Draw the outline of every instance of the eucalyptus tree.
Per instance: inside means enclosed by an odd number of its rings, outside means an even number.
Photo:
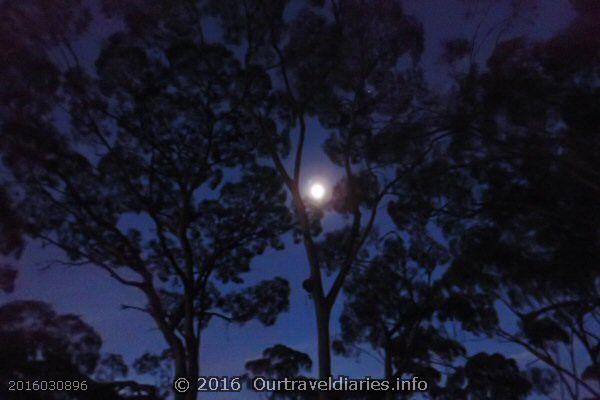
[[[308,278],[302,283],[314,302],[317,333],[319,377],[331,376],[331,313],[350,274],[376,237],[376,223],[380,209],[388,205],[388,196],[403,193],[403,202],[395,201],[390,211],[403,230],[419,236],[426,231],[427,220],[421,217],[436,205],[430,204],[441,188],[434,177],[455,168],[437,160],[447,133],[446,121],[435,112],[436,100],[427,92],[418,63],[423,47],[423,31],[418,21],[406,14],[399,1],[383,0],[372,2],[350,1],[317,1],[295,4],[284,1],[214,1],[179,4],[140,1],[136,3],[105,2],[107,12],[123,16],[135,37],[145,46],[164,46],[178,48],[191,36],[203,43],[210,36],[223,43],[231,50],[241,67],[243,84],[236,86],[237,93],[243,93],[232,116],[241,135],[235,139],[242,142],[246,139],[256,145],[253,149],[256,156],[269,158],[291,196],[295,235],[304,245],[308,262]],[[342,177],[333,190],[330,202],[317,204],[306,199],[304,189],[305,153],[309,142],[322,142],[332,170],[338,171]],[[339,214],[347,223],[323,233],[319,221],[326,212]],[[195,68],[195,63],[178,63],[178,68]],[[427,184],[419,186],[416,173],[421,180],[427,174]]]
[[[248,372],[245,377],[249,387],[253,387],[251,380],[257,377],[282,380],[288,378],[292,378],[297,380],[308,379],[300,373],[309,371],[312,367],[312,359],[306,354],[281,344],[277,344],[264,350],[260,358],[248,361],[244,366]],[[270,400],[303,400],[316,399],[318,395],[314,392],[309,392],[277,391],[277,390],[267,395]]]
[[[0,375],[2,381],[0,392],[5,400],[22,399],[26,391],[28,399],[58,399],[157,400],[161,398],[155,387],[125,379],[129,371],[119,354],[101,354],[102,340],[98,333],[78,316],[69,314],[61,315],[56,313],[49,304],[37,301],[25,301],[21,300],[3,304],[0,308],[0,355],[3,361],[0,367]]]
[[[296,225],[295,231],[305,248],[308,264],[308,276],[303,285],[314,303],[317,332],[319,377],[324,378],[332,374],[330,326],[332,309],[340,296],[344,284],[373,237],[379,209],[386,204],[386,197],[413,168],[428,161],[432,146],[441,133],[434,117],[422,106],[429,101],[418,65],[423,46],[423,33],[420,23],[404,12],[399,1],[310,1],[292,9],[286,1],[213,1],[209,10],[218,17],[228,42],[241,49],[241,58],[249,69],[260,68],[269,91],[263,103],[254,104],[250,112],[264,145],[262,151],[269,156],[291,195]],[[334,171],[338,171],[342,177],[333,190],[330,203],[318,205],[308,200],[304,192],[307,142],[321,143]],[[348,221],[335,229],[323,233],[319,221],[324,213],[336,213]],[[382,152],[384,148],[395,149],[394,167]]]
[[[334,347],[339,352],[348,356],[367,352],[361,345],[369,345],[379,356],[384,368],[383,376],[388,380],[416,376],[428,382],[430,390],[441,381],[443,368],[452,364],[455,359],[466,355],[466,349],[449,335],[440,319],[447,307],[439,282],[439,269],[448,260],[445,250],[431,238],[423,237],[418,240],[414,238],[408,246],[401,238],[386,239],[377,255],[352,272],[346,285],[344,308],[340,319],[342,332]],[[389,391],[386,398],[393,399],[395,394]]]
[[[3,163],[12,176],[8,186],[16,194],[14,212],[31,229],[31,236],[64,251],[66,264],[84,268],[99,268],[122,285],[136,289],[145,296],[146,303],[123,306],[149,314],[167,344],[176,375],[195,380],[199,373],[201,334],[213,317],[241,323],[256,318],[266,325],[274,324],[279,312],[287,309],[289,288],[285,280],[277,277],[237,291],[254,257],[270,247],[281,249],[280,235],[291,227],[291,217],[285,205],[286,195],[276,171],[257,162],[254,141],[247,135],[243,113],[237,111],[253,97],[252,80],[229,50],[218,44],[206,43],[193,23],[179,24],[166,2],[153,20],[154,34],[147,37],[137,24],[147,22],[142,12],[105,40],[93,66],[86,64],[70,36],[84,31],[91,14],[77,2],[68,2],[53,10],[44,0],[21,3],[4,1],[0,10],[7,24],[3,26],[3,41],[12,38],[22,45],[22,52],[3,62],[2,68],[12,74],[13,80],[2,83],[1,144]],[[47,18],[48,23],[29,36],[21,31],[32,18]],[[176,398],[196,399],[195,390]],[[56,54],[65,56],[65,62],[56,62]],[[107,1],[106,13],[114,12]]]
[[[570,26],[548,40],[532,42],[522,38],[503,42],[496,48],[483,71],[472,70],[463,80],[456,98],[456,118],[466,122],[462,128],[463,146],[457,153],[462,160],[473,160],[481,167],[470,171],[470,176],[478,182],[471,207],[464,213],[463,230],[456,235],[456,257],[448,274],[452,292],[475,294],[489,304],[499,303],[518,322],[515,328],[499,322],[493,332],[500,337],[522,346],[531,357],[552,370],[558,382],[556,392],[567,398],[598,397],[600,281],[598,262],[598,163],[600,156],[598,128],[598,79],[600,48],[597,19],[600,13],[597,3],[588,1],[572,1],[577,16]]]
[[[444,273],[449,257],[446,249],[432,237],[421,237],[414,235],[408,243],[399,237],[386,239],[377,254],[352,272],[346,285],[344,307],[340,320],[342,330],[340,336],[334,343],[335,350],[346,357],[371,355],[383,363],[384,377],[389,380],[417,378],[427,382],[426,394],[418,390],[386,391],[385,399],[431,398],[436,399],[524,399],[531,393],[533,386],[526,372],[521,370],[515,361],[500,354],[475,353],[469,354],[468,345],[464,343],[465,331],[488,332],[497,322],[495,309],[487,303],[478,304],[477,299],[463,296],[459,293],[448,293]],[[457,335],[457,326],[462,325],[461,333]]]

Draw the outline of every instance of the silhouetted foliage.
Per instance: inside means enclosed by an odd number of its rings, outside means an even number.
[[[437,314],[443,307],[444,299],[435,275],[439,273],[437,269],[447,261],[443,251],[434,252],[434,247],[439,245],[430,238],[423,242],[414,241],[407,246],[400,238],[386,240],[381,246],[381,253],[372,259],[365,261],[365,265],[351,274],[345,288],[346,300],[341,318],[342,334],[336,346],[341,353],[352,354],[362,342],[381,352],[387,378],[410,376],[417,376],[429,379],[431,386],[442,377],[431,361],[442,360],[449,362],[465,353],[465,349],[457,342],[449,338],[445,333],[441,324],[437,322]],[[424,263],[420,255],[425,255],[431,259],[430,263]],[[429,252],[422,251],[429,248]]]
[[[264,93],[264,101],[248,105],[260,138],[265,142],[264,153],[268,154],[292,196],[292,207],[297,222],[295,231],[304,244],[309,265],[309,275],[302,285],[314,302],[318,331],[318,351],[319,377],[331,376],[330,343],[330,314],[348,275],[364,252],[374,230],[377,211],[393,185],[386,161],[391,157],[407,163],[422,161],[421,153],[431,138],[419,136],[426,128],[421,124],[424,114],[417,105],[425,102],[427,97],[417,63],[423,50],[423,32],[420,23],[404,11],[400,1],[382,1],[306,2],[288,19],[284,18],[287,2],[235,1],[210,2],[210,12],[217,16],[227,41],[242,46],[245,66],[253,70],[259,65],[265,72],[270,90]],[[342,177],[333,191],[330,204],[315,205],[306,199],[302,187],[303,156],[305,142],[319,134],[306,128],[311,121],[318,122],[324,133],[320,139],[333,168],[340,169]],[[319,224],[324,212],[337,212],[348,221],[340,227],[324,232]],[[388,138],[403,129],[416,134],[392,141],[395,147],[411,150],[392,155]],[[288,147],[276,145],[287,142],[292,132],[296,136],[289,170],[284,161],[288,154]],[[325,286],[324,274],[331,274],[334,278],[330,288]],[[385,146],[390,152],[387,158],[380,152]]]
[[[600,8],[594,0],[570,0],[577,16],[567,28],[544,41],[507,34],[515,23],[533,14],[537,1],[464,1],[467,19],[477,27],[470,37],[443,37],[441,60],[448,71],[449,94],[428,85],[423,58],[426,30],[400,0],[295,1],[229,0],[102,0],[93,6],[80,0],[0,0],[0,153],[0,253],[16,259],[28,238],[62,249],[66,265],[100,268],[115,280],[144,294],[145,303],[122,306],[149,314],[167,344],[167,349],[150,349],[132,364],[137,373],[152,375],[165,396],[173,376],[197,377],[201,335],[214,317],[242,325],[254,319],[269,327],[288,306],[291,285],[281,276],[246,285],[244,279],[256,257],[269,249],[282,250],[286,233],[304,246],[308,268],[301,284],[315,308],[318,377],[335,375],[331,363],[331,319],[342,297],[340,336],[333,346],[340,355],[365,354],[364,345],[382,355],[385,378],[419,376],[431,385],[427,397],[441,399],[522,399],[535,392],[548,397],[557,392],[572,399],[600,398],[600,298],[599,294],[600,106]],[[6,375],[60,373],[101,378],[113,386],[97,386],[98,396],[143,396],[144,387],[130,381],[115,382],[129,371],[120,355],[99,356],[100,337],[78,317],[57,315],[45,304],[24,302],[1,307],[7,321],[0,330],[19,345],[0,349],[11,359]],[[307,355],[277,344],[246,365],[251,374],[280,378],[308,372],[313,363]],[[305,198],[305,153],[319,143],[337,181],[322,203]],[[516,343],[535,365],[515,361],[516,357],[471,350],[467,337]],[[271,394],[271,398],[383,398],[381,393]],[[0,292],[13,292],[17,271],[11,259],[0,264]],[[115,22],[96,44],[89,30],[95,16]],[[22,338],[38,337],[42,364],[31,363],[35,344]],[[177,395],[177,400],[195,400],[195,391]],[[492,17],[495,5],[503,6],[503,16]],[[404,392],[395,398],[419,397]]]
[[[498,300],[511,312],[518,322],[518,329],[507,328],[499,319],[492,333],[522,346],[534,357],[553,370],[564,393],[572,399],[599,395],[596,375],[599,359],[598,317],[600,312],[598,271],[599,225],[597,209],[600,179],[597,173],[600,150],[598,137],[600,93],[597,87],[600,48],[597,7],[586,1],[575,2],[579,15],[567,29],[547,41],[532,43],[523,38],[503,42],[496,48],[484,71],[472,73],[464,78],[457,96],[457,118],[469,122],[457,134],[463,138],[457,158],[475,160],[478,166],[469,171],[474,183],[472,208],[464,211],[461,225],[466,228],[455,243],[457,255],[448,274],[456,293],[471,293],[495,312]]]
[[[444,394],[436,398],[443,399],[455,399],[459,400],[476,399],[488,400],[497,399],[516,400],[526,398],[531,389],[531,384],[525,375],[520,372],[516,362],[497,353],[493,354],[478,353],[469,358],[464,366],[457,369],[448,379]]]
[[[263,358],[246,362],[246,369],[254,376],[262,376],[281,379],[287,377],[293,377],[298,376],[301,371],[309,371],[312,367],[312,361],[308,355],[290,348],[284,345],[279,344],[263,350]]]
[[[26,391],[27,399],[39,399],[122,400],[126,399],[145,400],[159,399],[152,386],[140,384],[134,381],[121,380],[127,375],[127,369],[121,356],[113,354],[101,355],[102,340],[96,331],[77,316],[69,314],[62,315],[56,314],[48,304],[36,301],[16,301],[0,306],[0,380],[0,393],[3,399],[22,399],[25,393],[21,390],[10,391],[10,381],[29,381],[30,387],[33,382],[47,381],[70,381],[85,382],[86,390],[70,391],[58,390]]]
[[[428,382],[428,396],[441,399],[524,398],[530,391],[529,383],[512,360],[505,359],[499,355],[491,357],[496,363],[487,363],[485,353],[468,357],[466,348],[454,334],[449,321],[457,321],[476,332],[473,323],[485,313],[469,297],[457,295],[448,296],[444,286],[444,266],[449,259],[444,247],[430,237],[415,235],[409,244],[398,238],[385,240],[381,247],[380,253],[351,275],[345,287],[346,300],[341,318],[342,335],[333,345],[339,353],[350,356],[369,352],[360,345],[367,344],[380,355],[384,370],[384,376],[388,379],[418,377]],[[415,393],[393,393],[389,392],[386,399],[411,398]],[[494,373],[513,381],[508,385],[493,377]],[[505,374],[503,361],[511,368],[512,375]],[[485,364],[489,373],[479,369],[478,364]],[[506,397],[502,394],[512,393],[515,397]],[[476,375],[473,371],[479,371],[482,375]]]
[[[141,290],[148,304],[124,306],[150,314],[170,348],[177,376],[196,377],[198,369],[199,335],[213,316],[222,316],[229,321],[245,322],[256,316],[267,324],[274,323],[277,313],[287,308],[288,285],[281,277],[235,295],[230,285],[243,283],[241,275],[249,270],[252,258],[269,247],[283,248],[279,238],[291,225],[280,178],[269,168],[258,164],[253,152],[255,144],[247,134],[243,115],[234,113],[252,92],[252,84],[230,51],[218,44],[207,44],[190,35],[170,42],[154,31],[149,36],[137,26],[139,16],[128,21],[123,31],[114,33],[103,45],[93,73],[78,63],[66,66],[53,63],[49,54],[37,53],[52,74],[53,84],[42,88],[27,86],[26,92],[45,101],[36,112],[18,103],[19,92],[8,91],[2,100],[11,106],[1,115],[4,162],[13,175],[21,194],[14,211],[36,227],[34,236],[63,250],[73,264],[99,267],[120,283]],[[32,2],[22,14],[15,14],[14,28],[33,13],[43,12],[44,4]],[[65,36],[78,11],[77,4],[66,5]],[[36,46],[56,45],[55,50],[69,50],[67,38],[51,44],[36,36]],[[59,107],[63,112],[59,124],[50,112]],[[171,20],[164,33],[177,34]],[[229,317],[218,311],[221,307],[235,312]]]
[[[251,380],[257,377],[261,377],[267,379],[282,379],[289,378],[301,380],[301,379],[308,379],[300,373],[310,371],[312,367],[312,359],[306,354],[298,351],[281,344],[278,344],[264,350],[261,358],[249,361],[246,363],[245,367],[248,372],[245,377],[247,381],[248,386],[252,388]],[[269,399],[276,400],[302,400],[317,399],[316,393],[308,392],[297,393],[291,392],[279,392],[275,391],[267,395]]]

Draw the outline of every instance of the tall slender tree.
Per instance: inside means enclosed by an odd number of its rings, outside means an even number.
[[[426,145],[437,133],[425,134],[422,122],[424,115],[415,104],[423,101],[424,93],[416,63],[422,50],[422,30],[420,24],[404,12],[398,1],[352,1],[310,2],[290,18],[286,14],[286,2],[247,1],[243,2],[214,1],[210,10],[219,17],[227,38],[234,44],[243,45],[243,61],[249,66],[259,65],[265,70],[272,89],[265,103],[252,109],[251,113],[267,153],[291,194],[298,235],[305,248],[309,269],[304,285],[314,303],[317,331],[319,376],[324,379],[332,374],[330,326],[331,313],[349,273],[355,266],[375,226],[377,213],[396,181],[381,158],[375,162],[369,157],[378,145],[384,147],[385,137],[395,136],[394,145],[406,149],[397,158],[407,168],[423,161],[427,155]],[[335,187],[330,204],[319,207],[307,201],[303,186],[305,181],[303,177],[305,142],[322,140],[333,168],[338,169],[343,177]],[[350,221],[340,228],[320,235],[319,221],[324,212],[336,212]],[[288,166],[286,149],[279,146],[292,132],[296,134]],[[398,139],[394,134],[402,130],[407,134]],[[324,278],[325,274],[333,274],[331,280]]]
[[[22,74],[32,70],[41,82],[13,89],[7,81],[2,94],[2,147],[4,166],[10,170],[14,180],[6,183],[18,194],[14,210],[32,230],[32,236],[65,251],[67,265],[99,268],[121,284],[138,290],[145,296],[146,304],[123,306],[149,314],[169,347],[175,374],[194,381],[199,373],[201,333],[213,317],[241,323],[256,318],[267,325],[273,324],[279,312],[287,309],[289,288],[285,279],[276,278],[236,291],[253,258],[269,247],[283,248],[279,236],[292,225],[281,180],[273,170],[255,162],[254,143],[246,136],[243,115],[235,112],[252,94],[253,84],[229,51],[222,46],[206,43],[194,34],[194,24],[175,26],[176,15],[169,15],[163,30],[156,29],[154,37],[139,36],[135,26],[147,15],[140,14],[120,32],[115,32],[105,43],[92,70],[84,64],[66,37],[57,39],[67,51],[67,65],[52,62],[52,49],[23,60]],[[4,1],[2,10],[16,29],[38,14],[53,12],[44,1],[22,5]],[[4,68],[16,74],[16,84],[27,82],[11,62]],[[65,5],[66,18],[79,9],[76,3]],[[176,395],[179,399],[196,399],[196,391]],[[169,34],[179,40],[167,41]],[[164,15],[170,11],[165,3]]]

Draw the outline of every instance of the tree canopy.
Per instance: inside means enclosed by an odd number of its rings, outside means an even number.
[[[162,1],[0,0],[0,75],[0,251],[9,261],[0,263],[0,293],[14,292],[15,262],[29,240],[61,249],[61,263],[78,268],[97,268],[122,285],[142,293],[144,302],[122,306],[148,315],[164,340],[165,348],[149,349],[132,364],[137,373],[153,375],[164,383],[156,392],[131,382],[96,385],[106,396],[166,396],[172,377],[199,377],[203,333],[215,318],[240,325],[254,320],[271,327],[290,306],[290,287],[303,287],[314,308],[315,375],[323,379],[337,374],[331,355],[381,358],[380,376],[390,379],[418,376],[427,380],[431,399],[523,399],[534,394],[573,399],[600,398],[600,281],[598,263],[600,248],[600,136],[600,8],[594,0],[570,0],[574,18],[567,27],[543,39],[509,33],[538,3],[532,0],[464,2],[469,18],[481,18],[472,36],[444,37],[439,63],[448,73],[441,88],[428,80],[426,27],[402,0],[290,1],[234,0]],[[117,355],[100,356],[101,337],[78,316],[56,314],[48,303],[20,301],[0,306],[0,337],[17,345],[6,348],[5,377],[63,373],[69,376],[97,376],[111,382],[129,369]],[[280,338],[257,359],[246,363],[248,374],[307,379],[314,359]],[[266,252],[300,244],[306,257],[293,262],[306,267],[300,281],[288,283],[292,264],[258,277],[252,274]],[[335,179],[322,203],[307,198],[308,153],[321,152],[324,166]],[[472,340],[510,343],[523,351],[525,362],[494,348],[472,345]],[[483,20],[500,5],[509,13],[488,29]],[[334,393],[306,393],[306,398],[333,399]],[[414,393],[389,393],[385,399],[419,397]],[[198,395],[192,390],[175,398],[193,400]],[[272,398],[300,398],[297,394],[273,393]],[[98,39],[94,24],[107,25]]]
[[[0,306],[0,355],[3,361],[0,367],[0,376],[2,380],[0,392],[7,400],[23,398],[24,389],[17,387],[15,381],[28,382],[27,399],[75,399],[98,400],[102,399],[115,400],[159,400],[155,387],[123,379],[128,375],[128,369],[120,355],[112,354],[101,354],[102,340],[96,331],[78,316],[69,314],[60,315],[55,312],[49,304],[37,301],[15,301]],[[41,392],[33,387],[34,382],[45,387]],[[67,381],[72,390],[64,390]],[[58,382],[62,382],[62,388],[57,388]]]

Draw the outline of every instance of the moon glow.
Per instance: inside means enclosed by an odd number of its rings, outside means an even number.
[[[325,186],[323,184],[319,183],[313,183],[310,187],[309,191],[311,198],[317,201],[318,201],[322,200],[325,196],[326,192]]]

